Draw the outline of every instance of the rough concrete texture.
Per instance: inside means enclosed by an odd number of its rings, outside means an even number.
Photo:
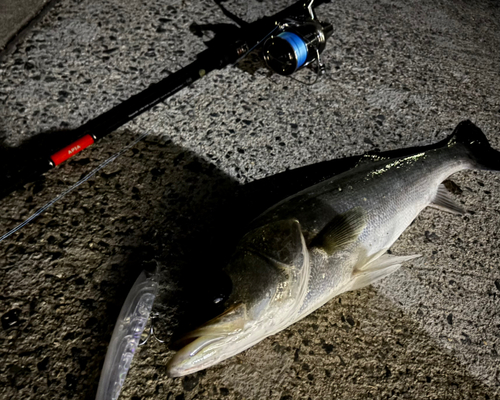
[[[162,268],[162,291],[157,307],[160,317],[158,336],[166,340],[197,323],[208,311],[198,302],[217,280],[208,279],[231,251],[236,230],[252,213],[245,207],[226,213],[240,185],[292,168],[376,150],[389,150],[432,143],[445,137],[462,120],[471,119],[487,134],[493,146],[500,150],[500,8],[495,1],[460,1],[338,0],[317,9],[322,19],[331,21],[336,29],[323,56],[328,75],[314,86],[271,74],[263,67],[251,73],[236,67],[214,72],[68,162],[2,200],[0,218],[4,234],[139,135],[149,131],[149,137],[57,203],[34,222],[0,243],[2,328],[1,333],[0,397],[7,399],[93,399],[113,324],[130,286],[144,266],[156,261]],[[173,350],[152,340],[136,354],[121,399],[491,399],[500,398],[500,318],[498,314],[500,298],[500,176],[486,172],[464,172],[454,176],[456,200],[469,211],[463,217],[425,209],[391,250],[396,254],[423,254],[422,258],[406,264],[400,271],[374,286],[340,296],[310,316],[243,353],[205,371],[180,379],[168,379],[164,370]],[[190,33],[190,24],[230,23],[213,1],[197,1],[61,0],[0,65],[1,133],[5,146],[16,146],[44,132],[74,128],[193,60],[209,37],[200,38]],[[249,22],[283,8],[288,2],[234,1],[224,3],[228,9]],[[309,79],[307,70],[295,77]]]
[[[0,50],[4,48],[7,43],[26,25],[36,16],[49,0],[18,0],[14,1],[8,0],[0,0]]]

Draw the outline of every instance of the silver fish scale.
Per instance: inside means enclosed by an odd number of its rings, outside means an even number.
[[[384,160],[374,163],[362,163],[355,168],[305,190],[279,203],[260,216],[254,223],[260,225],[267,222],[290,218],[298,219],[308,243],[337,215],[342,214],[356,207],[361,207],[367,214],[366,226],[356,243],[329,256],[317,249],[310,249],[310,273],[307,294],[296,318],[290,324],[303,317],[345,290],[355,267],[361,267],[375,255],[380,255],[390,247],[423,209],[430,204],[435,196],[440,183],[453,173],[468,167],[470,163],[466,154],[460,146],[437,149],[400,159]]]
[[[249,232],[240,243],[233,259],[227,269],[233,283],[233,289],[228,306],[239,310],[241,318],[230,333],[216,321],[202,328],[206,332],[176,354],[168,366],[170,376],[181,376],[205,368],[242,351],[299,320],[341,293],[362,288],[393,273],[406,261],[413,259],[416,255],[390,255],[385,253],[423,209],[431,204],[455,213],[460,211],[440,185],[451,174],[466,168],[500,170],[500,153],[490,148],[487,139],[468,121],[461,123],[453,135],[428,151],[402,158],[363,162],[351,170],[318,184],[284,200],[268,210],[254,221]]]
[[[307,293],[303,303],[300,308],[294,322],[302,318],[322,305],[332,298],[339,294],[343,283],[348,281],[352,274],[352,265],[356,263],[357,259],[356,255],[351,251],[340,251],[336,253],[335,257],[328,257],[326,253],[318,249],[314,249],[310,251],[311,269]]]

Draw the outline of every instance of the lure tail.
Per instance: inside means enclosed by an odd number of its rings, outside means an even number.
[[[459,123],[452,134],[447,141],[448,146],[458,143],[464,146],[473,163],[474,168],[483,170],[500,171],[500,152],[492,148],[483,132],[474,124],[470,120],[466,120]]]

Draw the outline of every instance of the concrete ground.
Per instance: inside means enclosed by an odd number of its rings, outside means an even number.
[[[12,42],[19,34],[23,33],[25,28],[29,25],[31,21],[36,20],[36,18],[47,4],[49,3],[49,0],[18,0],[14,1],[6,0],[0,0],[0,51],[4,49],[8,43]]]
[[[267,69],[228,68],[215,72],[119,130],[75,158],[0,200],[0,226],[4,234],[144,132],[149,136],[46,211],[41,217],[0,243],[0,291],[1,339],[0,398],[19,399],[93,399],[113,325],[129,288],[143,267],[157,262],[162,270],[162,291],[155,308],[161,314],[156,334],[166,340],[201,321],[210,311],[199,301],[218,285],[216,271],[230,253],[236,233],[268,197],[266,189],[237,197],[248,183],[286,170],[376,150],[384,151],[433,143],[446,137],[461,120],[470,119],[484,131],[495,148],[500,149],[500,7],[495,1],[460,1],[338,0],[317,8],[318,15],[336,27],[323,56],[328,75],[314,86],[268,73]],[[166,378],[166,364],[174,351],[152,339],[136,354],[121,399],[500,399],[500,262],[500,176],[487,172],[463,172],[453,176],[455,198],[468,212],[463,217],[425,209],[391,249],[394,254],[423,254],[390,277],[373,286],[340,296],[297,324],[211,369],[180,379]],[[140,2],[127,0],[60,0],[0,64],[0,134],[6,154],[48,132],[73,129],[195,59],[210,36],[197,37],[190,30],[191,24],[231,23],[214,2],[182,0]],[[279,11],[287,1],[225,1],[226,8],[248,22]],[[294,76],[301,81],[311,78],[305,70]]]

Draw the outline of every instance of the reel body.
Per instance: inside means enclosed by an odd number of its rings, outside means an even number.
[[[319,61],[319,56],[325,48],[326,42],[333,32],[333,25],[329,23],[322,23],[317,20],[312,12],[310,16],[299,18],[288,18],[282,22],[277,24],[279,33],[271,35],[264,43],[262,49],[262,56],[269,68],[273,71],[281,75],[287,76],[315,61]]]

